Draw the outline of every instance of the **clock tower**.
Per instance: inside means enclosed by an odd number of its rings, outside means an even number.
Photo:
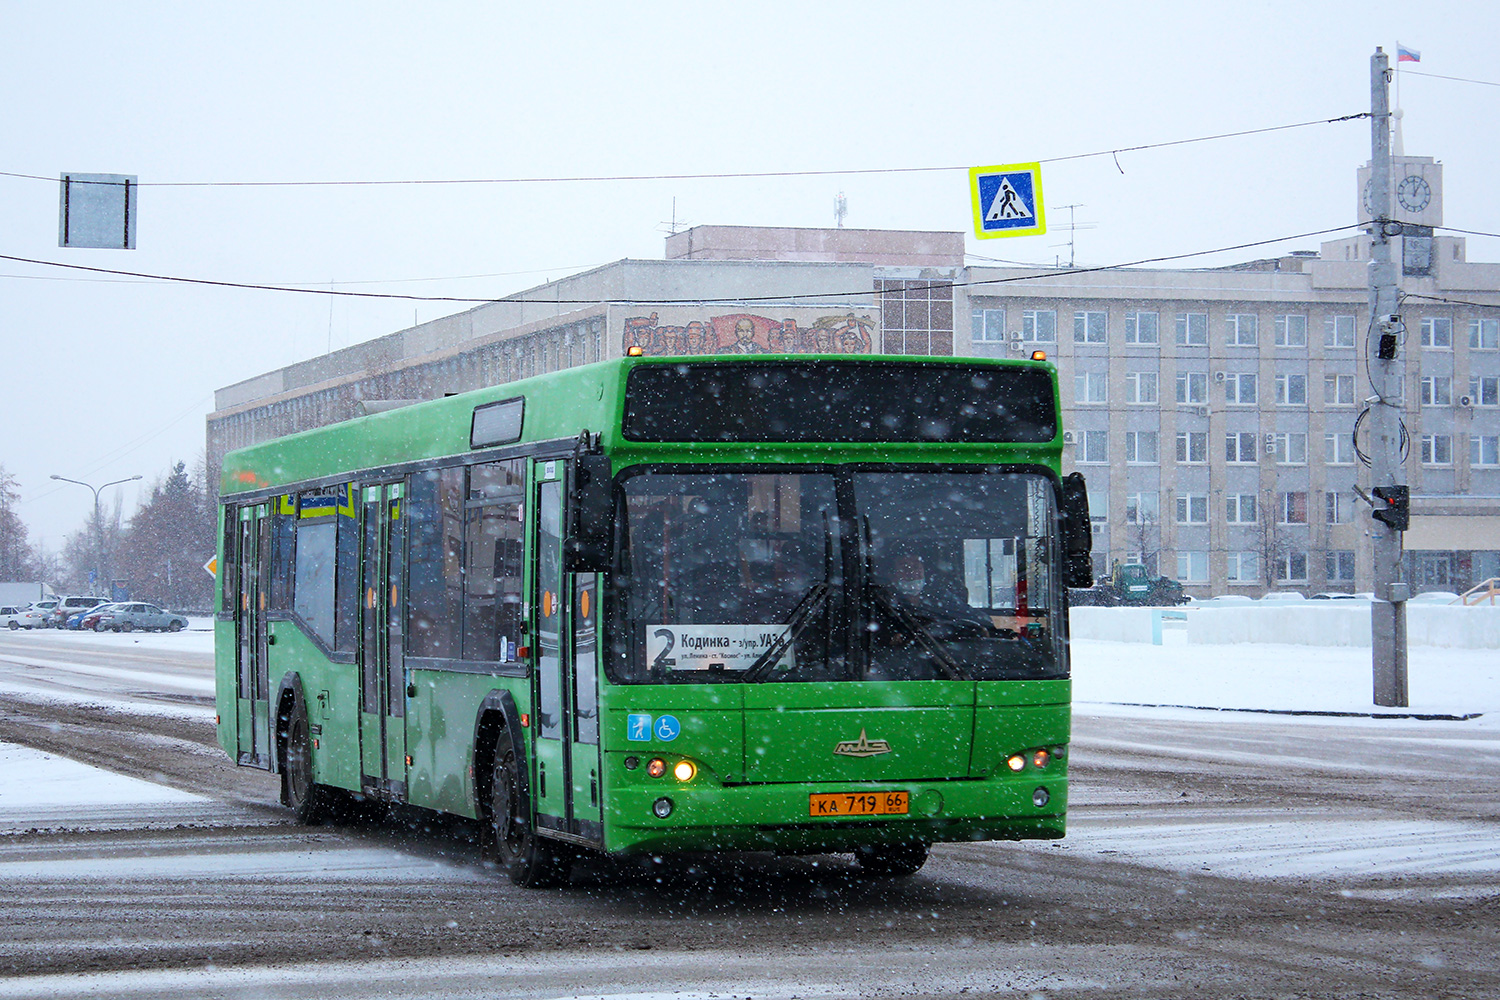
[[[1393,220],[1407,225],[1431,228],[1442,226],[1442,164],[1429,157],[1395,156],[1392,160],[1391,182],[1393,187],[1391,201]],[[1371,221],[1371,167],[1366,165],[1358,170],[1358,219],[1361,224]]]

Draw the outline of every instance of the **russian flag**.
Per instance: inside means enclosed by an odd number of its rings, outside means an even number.
[[[1420,51],[1412,48],[1404,46],[1397,42],[1398,64],[1402,62],[1420,62]]]

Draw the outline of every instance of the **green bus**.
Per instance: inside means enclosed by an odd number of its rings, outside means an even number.
[[[240,449],[223,460],[216,647],[217,739],[236,763],[280,774],[282,799],[303,822],[322,822],[352,800],[400,803],[480,820],[490,853],[523,886],[556,883],[582,852],[767,851],[797,854],[852,852],[867,873],[915,873],[933,842],[1063,837],[1065,827],[1070,690],[1065,587],[1090,583],[1090,527],[1082,477],[1062,477],[1057,374],[1048,361],[760,354],[684,358],[624,357],[382,412]]]

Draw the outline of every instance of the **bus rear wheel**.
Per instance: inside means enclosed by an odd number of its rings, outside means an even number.
[[[507,733],[501,732],[495,752],[490,807],[491,832],[498,862],[517,885],[532,888],[555,886],[566,881],[570,872],[572,856],[565,846],[539,837],[534,832],[524,798],[521,794],[519,763]]]
[[[882,876],[908,876],[914,874],[922,868],[928,858],[929,844],[917,843],[866,845],[856,850],[855,857],[860,867],[866,874]]]
[[[283,803],[291,807],[297,819],[306,825],[318,825],[334,817],[334,794],[332,790],[314,781],[311,760],[310,728],[305,707],[299,701],[289,721],[284,747],[282,777]]]

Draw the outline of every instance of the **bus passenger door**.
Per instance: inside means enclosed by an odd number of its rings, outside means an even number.
[[[238,764],[266,769],[271,768],[270,719],[268,683],[266,604],[271,521],[268,504],[241,507],[237,537],[238,603],[235,616],[237,639],[236,655]]]
[[[359,654],[361,693],[360,730],[362,789],[377,797],[404,800],[406,779],[404,722],[406,691],[404,671],[404,549],[406,520],[403,515],[403,484],[395,483],[364,487],[361,513],[362,591]]]
[[[601,773],[599,741],[598,652],[598,599],[597,574],[570,574],[571,608],[571,654],[567,659],[573,710],[570,731],[570,765],[572,777],[572,814],[574,831],[593,840],[602,840]]]
[[[567,461],[538,463],[535,581],[533,591],[537,644],[534,698],[535,711],[536,803],[538,825],[598,842],[601,838],[601,787],[598,727],[597,662],[597,588],[594,574],[564,574],[562,552]]]
[[[569,827],[570,778],[568,771],[568,707],[565,701],[562,633],[565,603],[562,591],[562,461],[536,462],[537,479],[545,479],[536,486],[535,555],[532,595],[535,670],[533,696],[534,805],[538,827],[567,832]]]

